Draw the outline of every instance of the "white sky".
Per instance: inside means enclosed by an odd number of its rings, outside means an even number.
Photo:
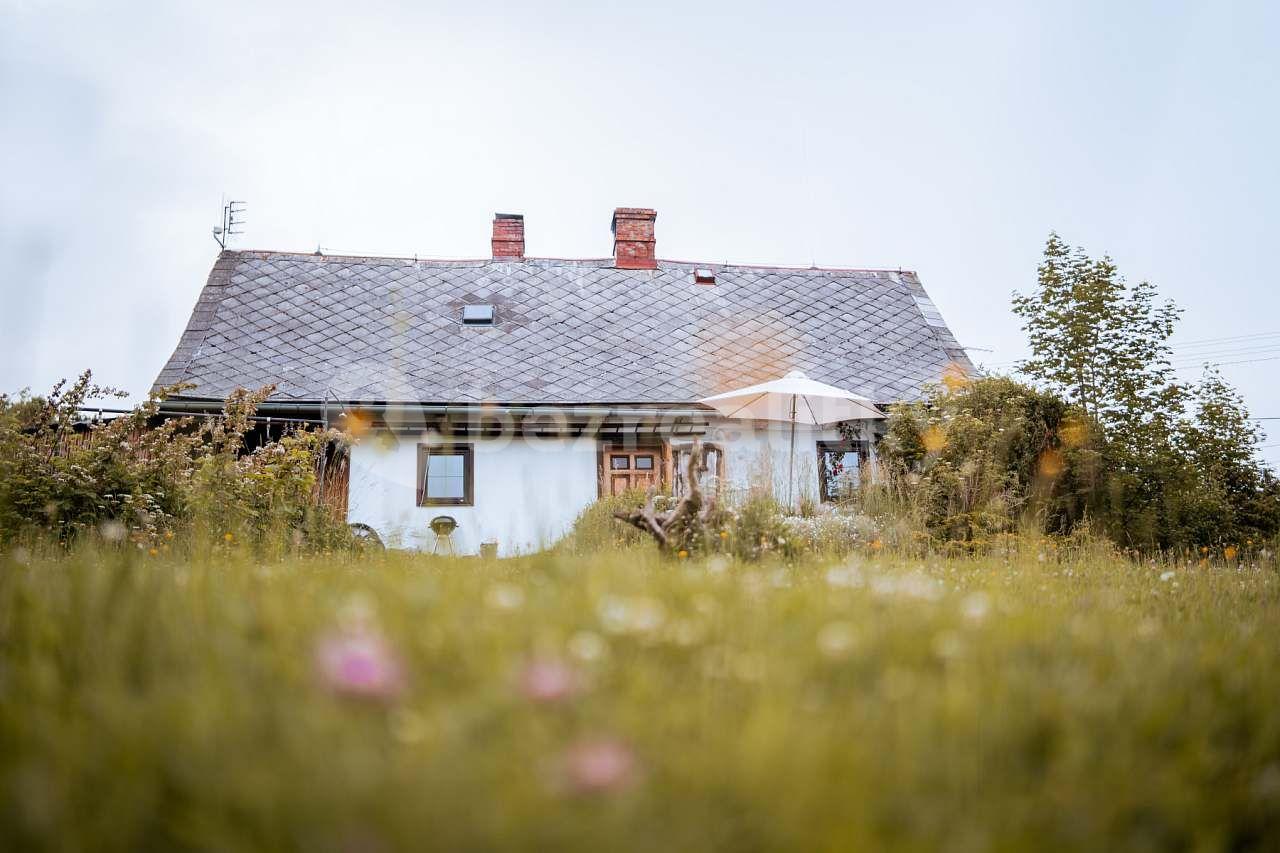
[[[88,366],[103,380],[143,394],[175,345],[218,248],[210,237],[223,193],[249,202],[247,233],[238,247],[485,258],[493,211],[524,212],[530,255],[607,256],[610,212],[620,204],[658,208],[658,256],[692,260],[915,268],[959,339],[989,364],[1005,364],[1024,354],[1008,295],[1033,285],[1037,259],[1050,228],[1095,253],[1110,252],[1130,279],[1150,279],[1186,309],[1178,341],[1271,335],[1179,349],[1179,359],[1223,351],[1222,361],[1273,359],[1223,367],[1258,416],[1280,416],[1280,294],[1272,264],[1280,211],[1280,5],[1261,3],[916,4],[846,3],[337,4],[0,2],[0,390],[41,389]]]

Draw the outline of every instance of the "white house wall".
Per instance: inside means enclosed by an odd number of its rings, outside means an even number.
[[[741,494],[754,484],[771,483],[778,501],[786,502],[790,449],[790,425],[783,423],[756,424],[740,421],[723,421],[713,425],[705,439],[722,447],[725,453],[725,480],[731,494]],[[840,441],[843,437],[838,429],[797,425],[795,432],[795,452],[792,472],[795,503],[805,498],[817,501],[819,495],[817,441]],[[869,424],[864,427],[868,439],[872,428]]]
[[[368,435],[351,449],[348,520],[371,525],[389,546],[432,550],[436,541],[427,524],[434,516],[449,515],[460,523],[451,538],[458,554],[475,554],[482,542],[497,541],[501,555],[533,551],[549,545],[564,535],[582,510],[597,499],[597,449],[594,439],[554,438],[477,438],[466,441],[474,447],[474,506],[416,506],[417,445],[443,443],[436,433],[425,436],[376,433]]]
[[[541,438],[477,438],[465,440],[474,447],[474,506],[416,506],[417,444],[444,444],[438,433],[399,435],[379,431],[366,436],[351,449],[348,521],[369,524],[390,547],[432,550],[436,541],[427,524],[434,516],[449,515],[460,523],[452,538],[456,554],[477,554],[482,542],[497,542],[500,555],[531,552],[551,545],[567,532],[580,513],[598,498],[598,439],[591,437]],[[719,445],[725,453],[725,485],[729,497],[745,492],[753,483],[770,482],[779,501],[786,501],[790,429],[788,424],[722,421],[711,424],[704,440]],[[841,439],[840,431],[797,425],[795,439],[794,500],[818,498],[816,441]]]

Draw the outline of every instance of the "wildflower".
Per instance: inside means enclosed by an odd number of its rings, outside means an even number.
[[[382,636],[371,629],[334,633],[322,639],[317,648],[317,663],[321,677],[334,692],[350,697],[377,700],[388,700],[398,695],[403,689],[403,679],[401,667],[391,648]]]
[[[707,571],[712,574],[720,574],[724,572],[728,569],[730,562],[727,558],[722,555],[715,555],[706,564]]]
[[[224,533],[223,539],[226,543],[230,544],[234,539],[233,533],[229,532]]]
[[[728,530],[721,530],[719,534],[721,539],[727,539],[729,535]]]
[[[816,638],[816,643],[820,652],[830,658],[836,659],[845,657],[854,648],[857,638],[855,628],[851,623],[844,621],[836,621],[825,625],[819,632]]]
[[[166,530],[164,533],[164,538],[168,540],[172,539],[174,535],[172,530]]]
[[[123,540],[127,532],[125,525],[118,521],[114,520],[104,521],[100,528],[100,532],[104,540],[111,542],[117,542]]]
[[[607,737],[580,741],[567,749],[563,759],[565,775],[571,789],[577,794],[600,794],[623,790],[634,782],[637,772],[637,763],[634,753],[627,745],[615,739]]]
[[[898,596],[933,601],[941,595],[941,585],[926,575],[917,572],[895,575],[887,575],[875,578],[871,585],[873,591],[882,596]]]
[[[851,588],[861,586],[863,582],[862,573],[854,566],[848,565],[829,569],[826,573],[825,578],[829,586],[836,587]]]
[[[1171,570],[1167,570],[1160,575],[1159,578],[1162,582],[1167,582],[1175,577],[1175,572]]]
[[[1229,561],[1235,559],[1238,553],[1238,550],[1236,546],[1232,545],[1233,546],[1227,546],[1224,550],[1224,558]]]
[[[149,556],[154,557],[158,556],[159,552],[157,548],[151,547],[148,551]]]
[[[605,640],[594,632],[585,630],[575,633],[568,643],[568,648],[571,655],[581,661],[587,662],[599,660],[608,654],[608,646]]]
[[[499,583],[491,586],[486,593],[486,604],[495,610],[512,611],[519,609],[524,604],[524,593],[519,587],[504,583]]]
[[[984,620],[990,609],[990,599],[984,592],[974,592],[964,598],[961,603],[960,608],[963,617],[971,623],[976,624]]]
[[[880,551],[883,547],[883,542],[879,539],[871,541],[870,546],[874,551]]]
[[[689,551],[685,549],[681,549],[677,552],[677,556],[681,559],[686,559],[689,555]]]
[[[665,609],[660,601],[649,597],[628,598],[612,596],[604,596],[599,605],[599,616],[606,630],[612,633],[648,633],[659,629],[665,621]]]
[[[544,659],[529,661],[520,673],[518,681],[520,693],[535,703],[554,703],[571,697],[581,690],[581,678],[575,669],[563,661],[555,659]]]

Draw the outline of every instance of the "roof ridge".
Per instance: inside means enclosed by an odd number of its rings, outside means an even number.
[[[533,261],[546,261],[582,264],[600,264],[614,261],[613,256],[577,258],[553,256],[526,256],[522,258],[451,258],[416,256],[347,254],[266,249],[226,249],[219,255],[256,256],[286,256],[302,259],[360,261],[403,261],[412,263],[481,265],[494,264],[516,264]],[[701,266],[722,269],[769,270],[800,272],[894,273],[919,277],[915,270],[903,268],[824,266],[806,266],[779,264],[755,264],[667,258],[657,258],[657,263],[696,267]]]

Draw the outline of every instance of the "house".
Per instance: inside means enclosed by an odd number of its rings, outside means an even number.
[[[775,378],[795,369],[883,404],[911,399],[948,370],[973,368],[914,273],[900,270],[790,268],[660,260],[655,253],[655,210],[619,207],[613,214],[614,255],[596,259],[526,258],[523,216],[497,213],[493,221],[491,258],[476,260],[361,257],[267,251],[223,251],[215,262],[176,350],[155,381],[157,388],[188,381],[197,387],[167,403],[183,411],[214,411],[236,387],[278,386],[259,414],[346,427],[359,438],[350,451],[348,519],[370,525],[391,545],[431,549],[437,544],[428,522],[441,514],[458,520],[451,544],[464,554],[492,541],[504,555],[537,549],[562,535],[581,511],[603,494],[654,484],[681,490],[682,459],[695,440],[711,446],[707,477],[721,490],[743,489],[752,479],[786,480],[789,436],[785,422],[728,420],[696,402],[703,397]],[[878,427],[871,421],[830,428],[798,428],[792,487],[812,500],[834,500],[872,451]]]

